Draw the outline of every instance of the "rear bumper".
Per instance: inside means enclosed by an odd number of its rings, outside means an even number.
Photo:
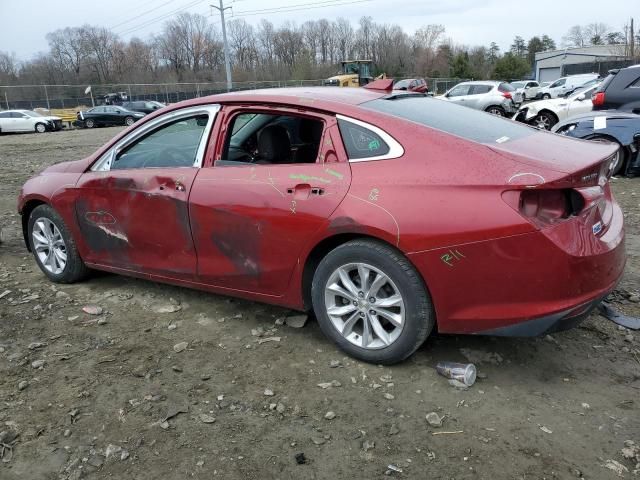
[[[622,212],[618,205],[612,203],[613,213],[611,221],[605,230],[596,235],[592,233],[588,218],[577,218],[552,231],[541,231],[410,254],[409,258],[421,273],[430,291],[436,314],[439,333],[454,333],[530,336],[571,327],[580,322],[617,284],[622,276],[626,261]]]

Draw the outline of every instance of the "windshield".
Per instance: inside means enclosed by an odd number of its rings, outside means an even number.
[[[516,88],[523,88],[525,86],[525,82],[511,82],[511,85]]]
[[[404,119],[458,136],[473,141],[481,143],[500,143],[525,137],[535,133],[535,130],[525,125],[479,111],[442,100],[419,96],[407,95],[394,100],[378,99],[363,103],[361,107],[373,110]]]
[[[42,117],[42,115],[36,112],[32,111],[24,111],[25,114],[31,117]]]
[[[573,100],[575,99],[582,94],[584,93],[585,97],[590,97],[596,87],[594,86],[590,86],[586,87],[582,87],[580,88],[569,97],[569,99]]]

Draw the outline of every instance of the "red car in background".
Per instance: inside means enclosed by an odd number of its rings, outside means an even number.
[[[420,93],[427,93],[428,87],[426,81],[422,78],[417,78],[413,79],[403,79],[396,82],[393,86],[393,90],[399,90],[415,92]]]
[[[623,215],[608,186],[614,146],[569,139],[423,95],[368,89],[298,88],[231,93],[190,100],[164,108],[126,129],[88,158],[54,165],[26,182],[18,201],[26,243],[44,274],[56,283],[79,282],[93,268],[286,306],[293,309],[313,310],[324,333],[346,352],[364,361],[389,364],[410,356],[432,332],[504,335],[538,335],[576,325],[616,286],[625,266]]]

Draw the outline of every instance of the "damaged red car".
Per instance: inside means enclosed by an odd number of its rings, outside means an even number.
[[[568,328],[578,323],[617,285],[625,264],[623,216],[609,184],[614,146],[570,139],[419,94],[368,89],[301,88],[223,94],[178,103],[148,116],[122,132],[88,158],[54,165],[26,182],[18,200],[26,244],[43,273],[56,283],[77,282],[95,269],[260,301],[314,313],[323,332],[343,350],[364,361],[387,364],[407,358],[434,332],[529,336]]]

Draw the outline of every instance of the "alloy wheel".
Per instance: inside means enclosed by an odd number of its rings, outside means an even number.
[[[40,123],[36,125],[36,132],[39,133],[44,133],[46,130],[46,126]]]
[[[536,127],[540,129],[549,130],[551,129],[551,122],[550,118],[546,115],[539,115],[535,118],[534,122]]]
[[[134,121],[133,118],[129,117],[128,116],[125,120],[125,124],[128,126],[129,126],[133,125]]]
[[[65,243],[61,233],[58,228],[52,221],[45,217],[41,217],[34,222],[32,231],[33,249],[44,268],[51,273],[58,275],[64,271],[67,263],[67,251]]]
[[[378,349],[387,347],[397,340],[405,326],[405,306],[403,297],[394,282],[383,271],[364,263],[349,263],[336,269],[329,278],[325,287],[325,305],[328,316],[333,325],[346,340],[359,347],[366,349]]]

